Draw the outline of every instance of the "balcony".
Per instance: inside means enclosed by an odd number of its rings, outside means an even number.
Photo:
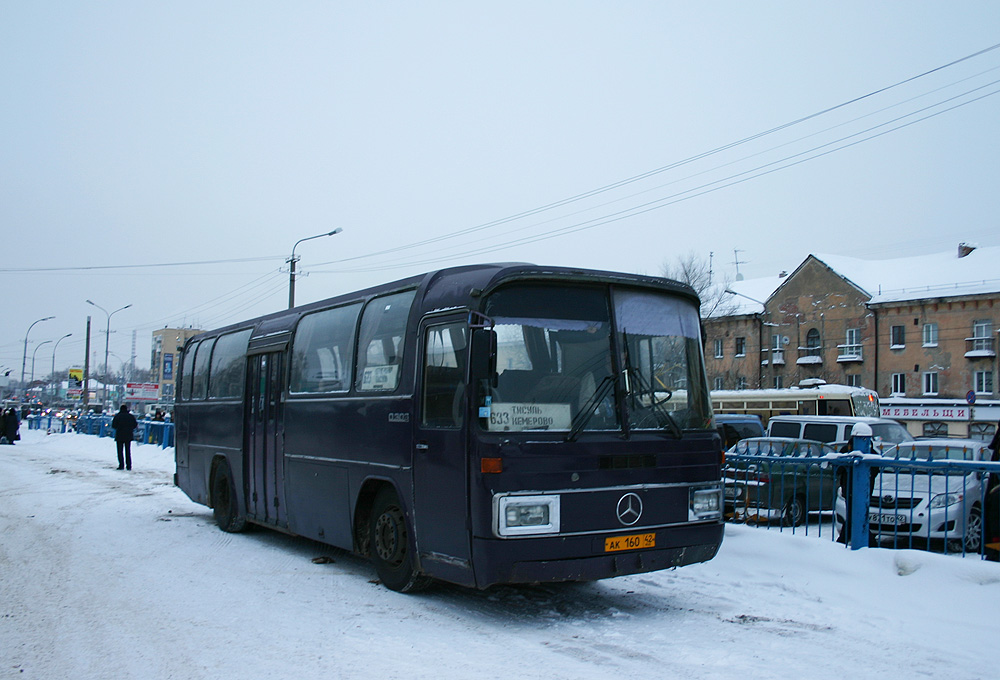
[[[819,347],[800,347],[797,348],[799,356],[796,361],[796,365],[822,365],[823,361],[821,354],[822,349]]]
[[[996,357],[994,339],[990,337],[973,337],[971,338],[966,338],[967,350],[964,356],[969,359],[992,358]]]
[[[863,361],[862,344],[845,344],[843,345],[837,345],[838,351],[837,363],[861,362]]]

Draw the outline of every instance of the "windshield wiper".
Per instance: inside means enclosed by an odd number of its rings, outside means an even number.
[[[631,398],[632,406],[641,405],[642,395],[648,394],[650,402],[650,407],[666,421],[666,426],[677,440],[684,436],[682,429],[670,412],[662,406],[672,397],[672,392],[666,389],[667,397],[662,400],[658,400],[655,392],[652,387],[645,382],[641,373],[631,365],[627,333],[623,332],[625,375],[625,385],[628,396]],[[631,380],[634,380],[640,389],[638,393],[632,390]]]
[[[590,421],[595,413],[597,405],[601,403],[615,382],[613,375],[606,375],[597,386],[594,392],[575,417],[570,430],[566,436],[565,441],[574,441],[583,429]]]

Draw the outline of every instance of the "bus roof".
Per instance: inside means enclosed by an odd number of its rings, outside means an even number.
[[[586,281],[627,285],[658,289],[687,298],[697,306],[700,302],[693,288],[684,283],[659,277],[577,268],[542,266],[526,263],[492,263],[446,268],[325,299],[214,329],[193,337],[188,342],[238,329],[255,328],[254,338],[289,333],[300,316],[315,310],[359,300],[364,300],[395,291],[418,288],[418,303],[422,312],[468,306],[471,299],[487,294],[500,285],[519,280],[544,281]]]

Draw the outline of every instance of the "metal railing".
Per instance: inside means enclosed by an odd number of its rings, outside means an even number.
[[[143,419],[138,421],[138,426],[134,434],[134,440],[139,443],[146,444],[154,444],[165,448],[174,447],[174,426],[173,422],[156,421]],[[113,416],[89,414],[81,416],[75,420],[75,431],[79,433],[104,437],[114,437],[116,431],[111,426]],[[29,416],[29,429],[47,429],[43,422],[49,416]],[[52,417],[52,420],[63,420],[62,429],[56,431],[64,432],[69,431],[74,426],[64,419]]]
[[[890,449],[885,456],[842,453],[823,443],[785,438],[754,438],[743,440],[727,453],[723,476],[727,520],[811,535],[843,543],[850,548],[873,547],[925,549],[952,554],[977,555],[996,561],[1000,547],[1000,504],[999,499],[1000,463],[983,460],[955,460],[974,445],[956,442],[953,449],[943,445],[944,458],[929,460],[898,455],[900,449]]]

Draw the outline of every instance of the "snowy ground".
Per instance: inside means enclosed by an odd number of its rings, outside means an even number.
[[[24,430],[18,445],[0,447],[0,678],[392,678],[445,680],[475,678],[807,678],[880,677],[996,678],[995,643],[1000,612],[1000,564],[906,550],[868,549],[852,553],[826,540],[738,526],[729,527],[720,555],[709,564],[594,583],[496,588],[483,592],[442,585],[417,595],[398,595],[374,583],[374,571],[366,561],[316,543],[262,530],[234,536],[216,530],[209,509],[192,503],[172,485],[173,451],[145,445],[136,449],[133,472],[117,471],[113,441],[84,435],[52,435]],[[315,557],[331,557],[333,562],[314,564]]]

